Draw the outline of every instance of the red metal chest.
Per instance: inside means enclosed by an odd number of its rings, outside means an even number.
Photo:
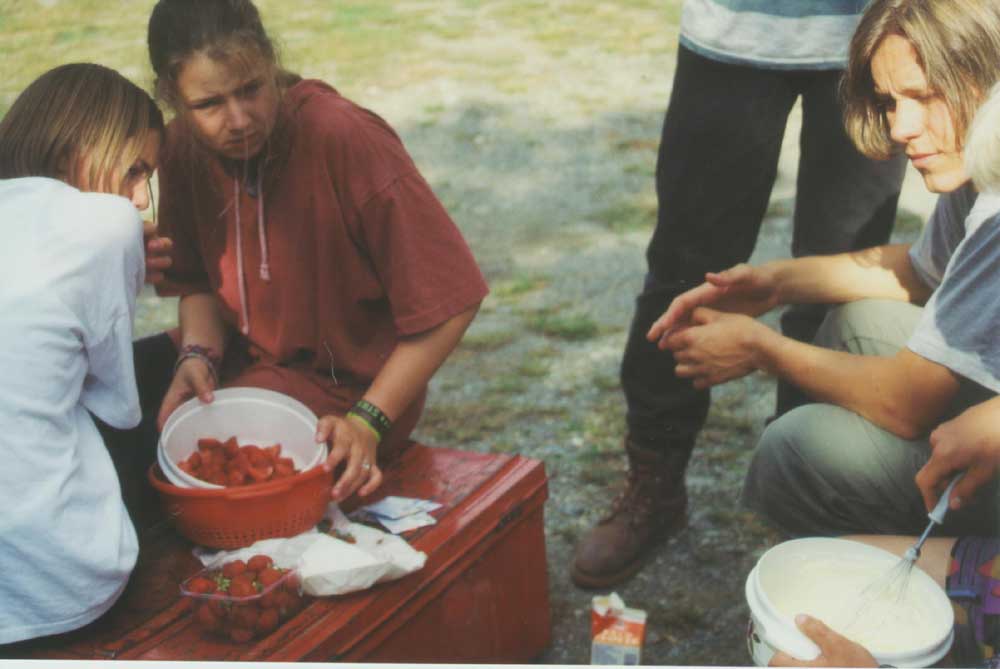
[[[123,597],[105,617],[84,629],[52,639],[11,646],[5,656],[25,658],[175,660],[431,662],[528,662],[540,654],[550,642],[550,619],[542,508],[548,492],[543,463],[518,456],[474,453],[412,444],[386,472],[386,479],[378,494],[432,499],[444,506],[433,514],[439,523],[404,535],[414,547],[428,555],[424,569],[401,579],[350,595],[315,600],[268,637],[243,645],[206,637],[193,626],[185,601],[179,596],[178,583],[201,567],[190,554],[191,545],[166,526],[144,536],[141,560]]]

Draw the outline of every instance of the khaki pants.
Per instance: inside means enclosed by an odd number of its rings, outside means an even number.
[[[749,469],[743,491],[743,503],[763,515],[782,530],[794,536],[857,533],[920,534],[926,526],[929,518],[913,478],[930,456],[928,439],[906,440],[880,428],[855,413],[830,404],[808,404],[793,410],[769,424],[762,436]],[[893,356],[905,343],[920,317],[921,309],[907,303],[885,300],[864,300],[840,306],[829,313],[816,336],[816,345],[863,355]],[[970,507],[948,514],[944,526],[934,532],[941,536],[962,534],[997,535],[998,502],[996,481],[989,489],[981,489]],[[977,384],[966,382],[944,418],[949,418],[994,394]]]

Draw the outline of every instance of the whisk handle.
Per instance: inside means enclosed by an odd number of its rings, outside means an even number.
[[[960,479],[964,476],[965,472],[963,471],[954,476],[950,482],[932,511],[928,514],[931,520],[938,524],[942,524],[947,511],[951,492]]]

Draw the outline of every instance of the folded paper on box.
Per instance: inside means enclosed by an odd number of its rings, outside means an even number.
[[[245,560],[256,554],[268,554],[280,568],[296,568],[300,576],[303,592],[313,596],[324,596],[350,593],[368,588],[377,583],[394,580],[422,568],[426,560],[425,554],[412,548],[405,540],[370,527],[350,522],[335,504],[331,504],[327,514],[335,530],[354,539],[353,543],[313,530],[285,539],[267,539],[235,551],[210,552],[195,548],[195,555],[207,566],[235,559]]]

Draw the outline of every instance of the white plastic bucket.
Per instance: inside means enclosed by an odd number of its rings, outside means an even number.
[[[887,575],[899,562],[899,557],[881,549],[851,540],[828,538],[807,538],[784,542],[766,552],[748,576],[745,589],[751,615],[747,635],[749,652],[756,666],[766,666],[775,652],[781,650],[800,660],[813,660],[819,655],[819,648],[797,629],[793,617],[798,613],[805,613],[821,620],[837,629],[836,621],[852,620],[852,624],[864,623],[863,617],[851,618],[843,616],[862,610],[858,576],[865,575],[865,585]],[[881,664],[912,667],[929,667],[946,655],[952,643],[954,616],[950,602],[944,591],[921,569],[913,567],[907,586],[907,605],[914,605],[906,610],[919,618],[920,625],[908,625],[893,617],[880,618],[878,634],[862,643]],[[819,601],[804,603],[796,600],[797,612],[788,611],[790,598],[796,593],[817,592],[814,579],[820,570],[827,581],[824,586],[836,592],[837,597],[817,597]],[[861,641],[850,632],[839,630],[849,637]]]
[[[222,441],[234,436],[241,445],[252,444],[264,447],[280,443],[282,457],[291,457],[297,470],[304,471],[318,465],[326,456],[326,445],[314,442],[318,419],[310,409],[300,402],[284,394],[258,388],[236,387],[215,390],[213,402],[206,404],[195,398],[189,400],[176,409],[168,419],[161,434],[158,450],[158,461],[165,476],[172,484],[184,487],[217,488],[222,487],[195,478],[179,469],[176,464],[191,455],[197,448],[198,438],[212,438]]]

